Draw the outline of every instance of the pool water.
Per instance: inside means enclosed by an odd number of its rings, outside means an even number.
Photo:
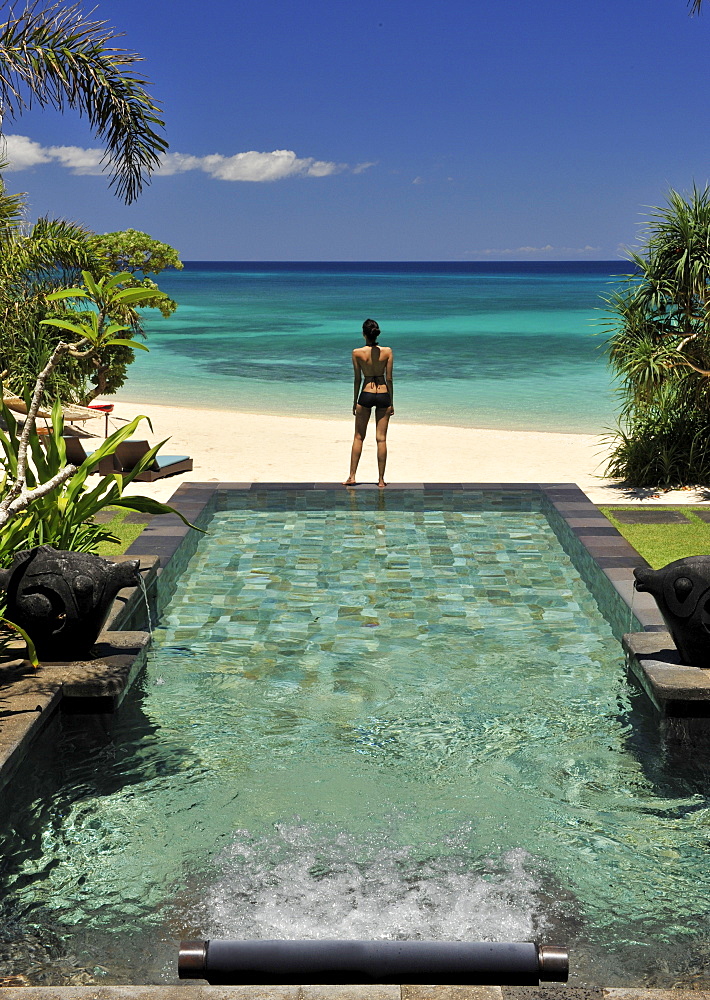
[[[534,499],[490,507],[479,494],[399,503],[370,492],[327,506],[297,494],[236,500],[214,516],[158,625],[144,676],[114,719],[63,718],[60,745],[26,766],[9,809],[0,882],[5,930],[0,935],[0,975],[24,973],[31,982],[173,982],[180,937],[376,937],[516,940],[534,939],[570,945],[573,984],[658,985],[706,982],[709,910],[707,769],[685,747],[662,743],[635,690],[628,687],[619,643]]]

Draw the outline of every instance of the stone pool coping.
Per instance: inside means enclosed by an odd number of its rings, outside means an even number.
[[[24,986],[0,988],[0,1000],[536,1000],[647,1000],[710,1000],[710,991],[688,989],[596,988],[567,987],[562,985],[533,987],[459,986],[433,985],[411,986],[383,985],[361,986],[243,986],[231,987],[202,985],[192,982],[174,986],[124,986],[38,987]]]

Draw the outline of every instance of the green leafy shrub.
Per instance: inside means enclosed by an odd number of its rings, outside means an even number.
[[[17,552],[47,543],[58,549],[89,552],[95,552],[101,542],[116,539],[104,526],[94,523],[93,516],[107,506],[123,507],[152,514],[177,513],[169,506],[147,497],[124,495],[125,488],[137,475],[151,464],[163,442],[150,449],[135,468],[128,473],[102,477],[92,489],[87,483],[87,477],[103,458],[113,454],[117,445],[131,436],[145,417],[140,416],[105,439],[97,450],[80,466],[72,477],[36,500],[16,515],[0,531],[0,566],[8,567]],[[60,405],[56,403],[51,414],[52,433],[42,437],[33,429],[30,439],[31,466],[27,469],[27,484],[30,488],[49,481],[67,465],[65,444],[62,438],[64,423]],[[20,439],[16,420],[11,412],[2,404],[0,414],[8,430],[0,432],[0,499],[5,492],[8,483],[16,474]]]
[[[611,438],[612,451],[606,473],[635,486],[666,487],[710,484],[710,186],[685,196],[671,190],[666,208],[655,209],[650,217],[642,253],[629,255],[637,273],[628,276],[627,286],[607,299],[609,339],[607,343],[609,360],[617,379],[620,404],[619,426]]]
[[[662,387],[647,405],[637,407],[618,428],[613,438],[613,452],[606,471],[608,475],[642,487],[672,488],[685,485],[701,485],[710,483],[710,414],[691,405],[675,391],[676,387],[670,384]]]

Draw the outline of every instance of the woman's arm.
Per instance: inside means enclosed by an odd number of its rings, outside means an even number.
[[[390,411],[392,415],[394,413],[393,396],[393,352],[391,349],[386,364],[386,372],[385,374],[387,387],[390,395],[391,404]]]
[[[355,415],[361,380],[361,371],[358,362],[355,350],[353,350],[352,359],[354,374],[354,390],[353,413]]]

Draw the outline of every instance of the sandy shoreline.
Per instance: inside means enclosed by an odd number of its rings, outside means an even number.
[[[131,489],[166,501],[183,481],[341,482],[347,475],[354,421],[305,417],[273,416],[121,401],[120,395],[115,402],[113,427],[142,413],[151,419],[152,431],[145,422],[135,436],[146,437],[152,444],[169,437],[162,454],[189,454],[195,463],[192,473],[171,477],[152,484],[135,484]],[[684,503],[710,500],[707,492],[681,491],[650,497],[632,494],[601,478],[607,450],[600,436],[551,432],[495,430],[397,423],[396,416],[389,425],[387,478],[389,482],[576,483],[595,502],[627,502]],[[363,482],[376,482],[374,419],[367,437],[359,472]],[[86,425],[92,433],[103,434],[103,420]]]

